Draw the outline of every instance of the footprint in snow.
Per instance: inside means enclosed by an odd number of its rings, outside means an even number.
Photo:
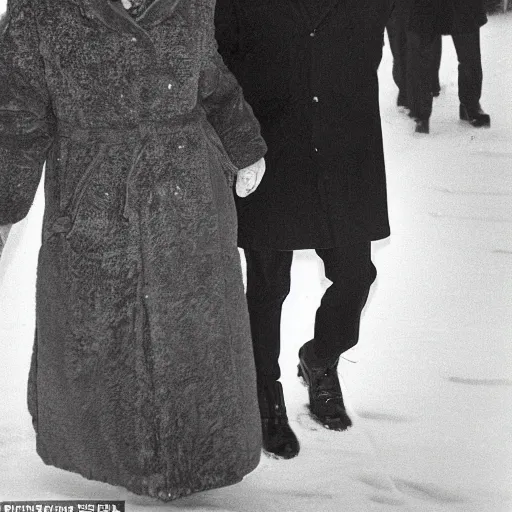
[[[456,503],[465,502],[466,498],[462,495],[457,493],[440,487],[433,484],[424,483],[420,483],[399,479],[394,479],[395,487],[401,492],[412,497],[428,501],[434,501],[440,503]]]
[[[372,411],[364,411],[364,410],[357,413],[358,416],[365,419],[375,420],[386,421],[394,423],[406,423],[412,421],[410,418],[396,414],[392,414],[384,412]]]
[[[446,378],[451,382],[469,385],[486,386],[512,386],[512,380],[504,378],[492,379],[467,378],[453,376]]]
[[[364,474],[356,476],[358,480],[371,487],[378,490],[392,491],[394,490],[394,486],[389,476],[380,474]]]

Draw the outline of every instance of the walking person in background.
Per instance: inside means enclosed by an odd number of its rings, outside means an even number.
[[[411,0],[395,0],[392,14],[386,26],[391,51],[393,58],[393,64],[392,73],[394,81],[398,88],[397,105],[400,108],[405,108],[410,110],[409,105],[414,102],[409,99],[410,91],[414,89],[414,86],[408,82],[415,79],[415,75],[408,73],[411,60],[413,56],[408,43],[408,26],[411,7]],[[439,96],[440,92],[439,71],[441,59],[442,43],[441,36],[437,36],[430,47],[432,53],[431,60],[431,67],[430,84],[432,95],[435,97]],[[412,117],[412,112],[409,112]]]
[[[8,2],[7,15],[0,24],[0,224],[3,232],[28,214],[45,163],[45,210],[37,276],[36,333],[28,387],[28,403],[36,434],[37,451],[45,463],[136,492],[166,500],[238,482],[258,464],[262,449],[250,328],[236,240],[236,212],[231,187],[238,170],[237,191],[244,196],[256,189],[264,170],[265,145],[258,124],[237,83],[217,53],[213,24],[214,0],[17,0]]]
[[[299,353],[299,372],[308,385],[310,410],[319,423],[336,430],[344,430],[352,424],[346,411],[337,372],[339,356],[358,342],[360,316],[376,273],[371,257],[371,241],[389,236],[384,162],[378,96],[377,70],[381,59],[385,25],[391,8],[387,0],[360,0],[353,2],[338,0],[218,0],[216,15],[217,38],[221,55],[237,78],[262,127],[262,134],[268,145],[267,170],[260,186],[251,196],[237,201],[239,220],[239,246],[244,249],[247,265],[247,293],[256,365],[258,390],[264,449],[278,457],[291,458],[299,454],[300,444],[288,422],[279,366],[281,309],[290,288],[290,272],[294,249],[315,249],[325,265],[325,274],[333,282],[324,295],[316,314],[314,338],[302,346]]]
[[[408,26],[409,31],[408,38],[410,57],[408,71],[412,77],[409,82],[411,86],[409,107],[416,121],[416,133],[429,133],[429,121],[432,111],[432,96],[430,75],[432,70],[434,54],[433,48],[440,35],[451,35],[457,54],[459,64],[458,71],[458,94],[460,103],[459,112],[460,119],[466,121],[475,127],[490,126],[490,116],[483,111],[480,105],[483,79],[480,44],[480,29],[487,21],[483,0],[412,0],[411,9]]]

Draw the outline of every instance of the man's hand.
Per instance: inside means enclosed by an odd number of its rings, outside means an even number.
[[[9,234],[9,232],[12,226],[12,224],[9,224],[5,225],[0,225],[0,247],[4,245],[5,245],[6,242]]]
[[[254,192],[262,180],[266,167],[264,157],[255,163],[245,168],[238,171],[236,182],[236,192],[239,197],[245,197]]]

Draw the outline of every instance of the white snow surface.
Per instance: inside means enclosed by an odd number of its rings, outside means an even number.
[[[442,91],[434,106],[430,136],[414,135],[412,121],[395,109],[396,89],[391,78],[391,57],[387,43],[380,70],[382,119],[387,167],[392,237],[373,244],[373,257],[379,273],[363,316],[360,343],[340,362],[340,373],[354,425],[347,433],[331,432],[319,426],[306,413],[307,392],[296,377],[297,349],[313,335],[314,315],[324,289],[329,285],[314,251],[295,252],[291,294],[284,304],[283,323],[282,377],[291,423],[301,442],[301,454],[291,461],[279,461],[263,456],[260,466],[238,485],[197,494],[166,504],[44,465],[36,455],[34,434],[26,407],[26,385],[34,327],[34,289],[43,205],[41,186],[29,216],[13,228],[0,263],[0,500],[126,499],[128,512],[166,510],[208,512],[361,512],[384,511],[461,512],[512,512],[512,15],[492,16],[482,31],[484,86],[482,105],[493,116],[491,129],[474,129],[458,121],[457,62],[451,39],[445,37],[441,75]],[[0,11],[5,10],[5,0],[0,0]]]

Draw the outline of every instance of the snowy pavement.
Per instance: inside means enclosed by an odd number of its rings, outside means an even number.
[[[380,70],[382,119],[387,164],[392,238],[374,244],[374,260],[379,273],[363,317],[360,343],[339,365],[355,427],[344,433],[327,431],[312,421],[306,411],[307,392],[296,377],[297,349],[312,336],[314,315],[326,282],[320,262],[310,250],[295,253],[291,293],[284,305],[283,324],[282,378],[291,422],[302,444],[298,458],[282,462],[263,456],[260,466],[239,485],[201,493],[166,505],[41,464],[35,452],[34,437],[25,403],[26,383],[34,326],[34,285],[42,210],[41,190],[28,218],[13,228],[0,264],[0,500],[59,499],[123,499],[129,512],[165,510],[208,512],[384,512],[388,511],[455,512],[512,512],[512,113],[512,14],[493,16],[482,30],[484,85],[482,105],[492,116],[492,129],[476,130],[458,121],[457,66],[451,39],[444,38],[440,97],[435,100],[430,136],[413,135],[413,122],[395,109],[396,89],[391,79],[391,59],[387,45]]]

